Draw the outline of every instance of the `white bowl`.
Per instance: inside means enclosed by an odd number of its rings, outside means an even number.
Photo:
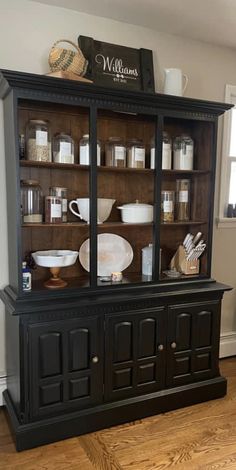
[[[64,267],[72,265],[76,262],[77,257],[79,253],[77,251],[65,250],[48,250],[46,251],[39,251],[32,253],[32,257],[38,266],[53,268],[51,267]]]
[[[73,214],[89,223],[90,211],[90,202],[89,198],[77,198],[76,200],[70,201],[69,206],[69,208]],[[115,201],[114,199],[101,198],[97,198],[97,221],[98,223],[102,223],[106,220],[107,220],[110,215],[112,207]],[[78,212],[74,210],[72,206],[74,203],[77,207]]]

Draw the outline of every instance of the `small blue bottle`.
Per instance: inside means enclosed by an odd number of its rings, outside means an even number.
[[[31,291],[31,274],[30,270],[27,266],[27,264],[26,262],[22,262],[22,279],[23,285],[22,283],[23,289],[23,291]]]

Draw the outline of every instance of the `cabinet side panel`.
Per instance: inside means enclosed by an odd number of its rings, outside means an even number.
[[[16,410],[18,417],[20,417],[21,408],[20,405],[21,400],[20,387],[20,347],[19,338],[20,334],[19,321],[19,316],[11,315],[6,308],[6,320],[5,324],[6,338],[6,356],[7,378],[7,388],[12,400]]]
[[[7,195],[7,207],[8,229],[8,244],[9,266],[9,281],[11,286],[17,290],[18,290],[19,278],[18,270],[19,252],[19,245],[20,207],[16,207],[19,201],[20,188],[19,190],[19,176],[18,147],[18,136],[16,108],[16,98],[13,91],[7,95],[4,101],[4,123],[5,145],[6,171]]]

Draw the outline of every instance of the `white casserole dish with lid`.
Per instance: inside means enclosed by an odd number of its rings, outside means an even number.
[[[149,223],[153,222],[153,205],[148,204],[144,203],[140,203],[137,201],[134,203],[123,204],[123,206],[119,206],[118,209],[121,210],[121,216],[122,222],[127,223]]]

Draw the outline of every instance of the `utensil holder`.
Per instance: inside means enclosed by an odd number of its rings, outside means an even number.
[[[177,271],[181,272],[186,275],[198,274],[199,272],[199,268],[200,264],[198,259],[192,260],[187,260],[187,256],[184,248],[181,244],[175,254],[171,260],[170,267],[171,269],[175,268]]]

